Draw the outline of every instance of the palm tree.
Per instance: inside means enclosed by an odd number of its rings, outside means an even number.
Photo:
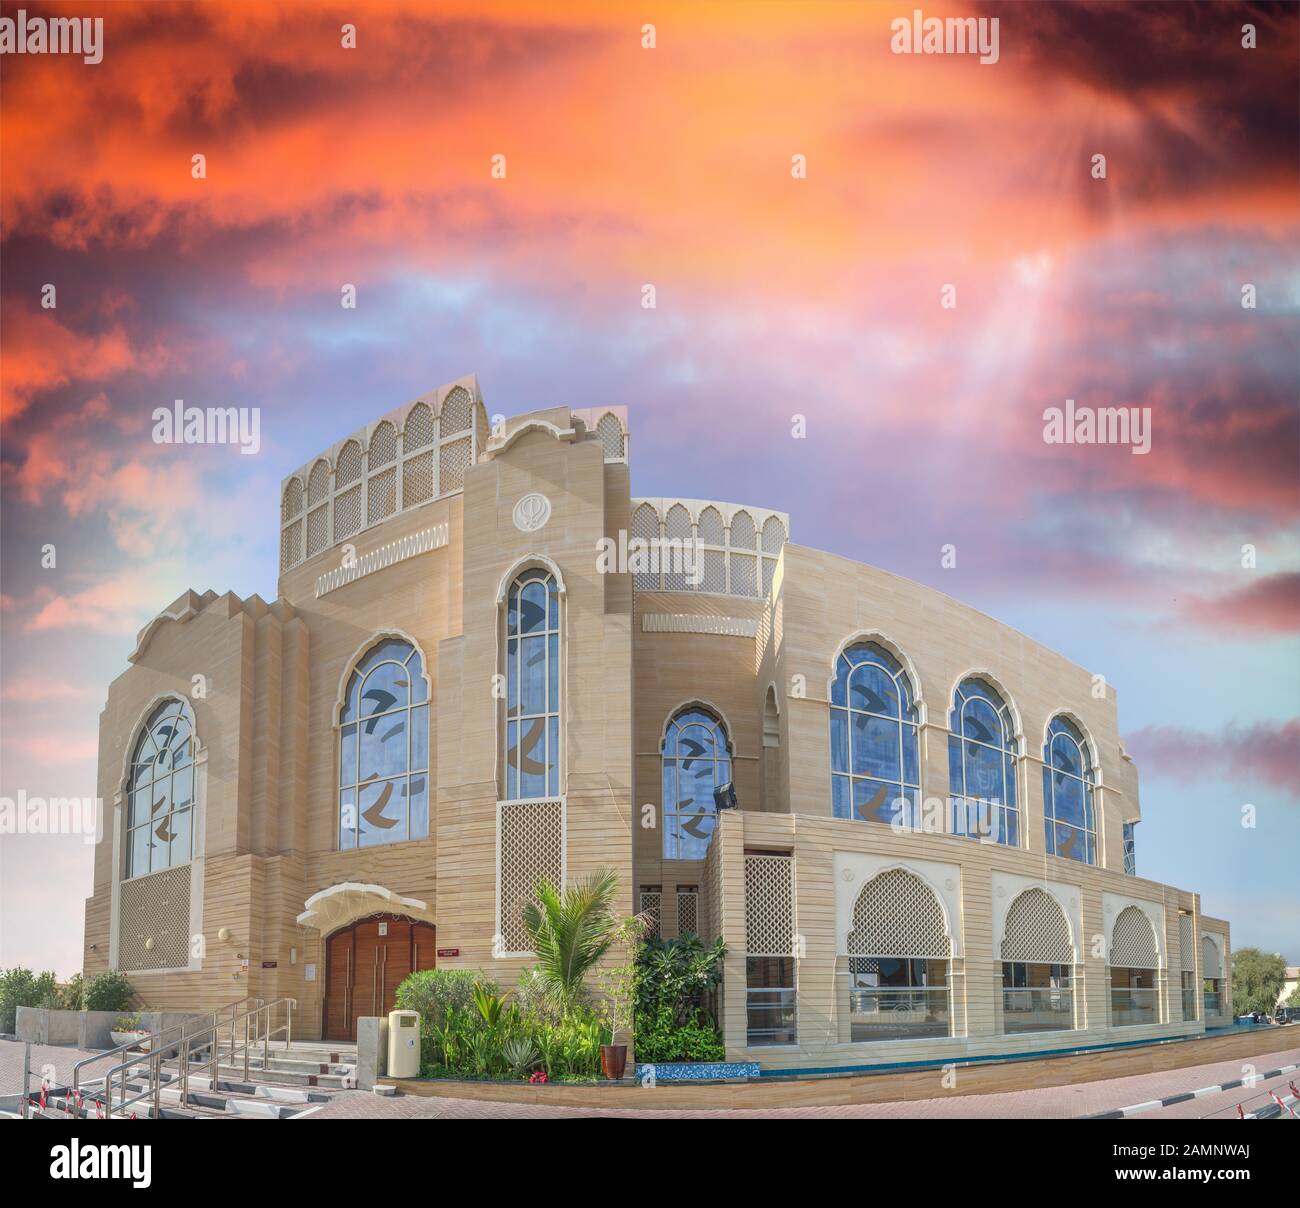
[[[622,924],[615,916],[613,903],[618,887],[618,875],[613,869],[598,870],[561,890],[545,879],[536,886],[537,901],[523,906],[523,922],[538,960],[539,971],[565,1010],[573,1006],[583,993],[586,973],[601,960],[619,937]]]

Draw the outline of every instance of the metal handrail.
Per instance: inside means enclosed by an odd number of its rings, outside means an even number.
[[[268,1061],[270,1040],[283,1029],[286,1049],[291,1044],[292,1010],[297,1000],[286,996],[269,1003],[247,998],[239,1002],[253,1001],[259,1004],[251,1010],[231,1015],[232,1046],[228,1055],[233,1063],[236,1046],[234,1040],[239,1024],[243,1024],[244,1038],[243,1045],[244,1075],[247,1079],[249,1045],[260,1038],[263,1045],[263,1069]],[[169,1045],[155,1047],[146,1055],[148,1083],[144,1090],[130,1098],[126,1097],[128,1072],[141,1064],[140,1059],[129,1059],[110,1069],[105,1076],[104,1092],[106,1115],[111,1118],[113,1109],[112,1076],[120,1074],[121,1098],[117,1106],[119,1112],[136,1103],[152,1097],[155,1118],[159,1114],[162,1073]],[[221,1034],[227,1021],[216,1017],[230,1009],[239,1007],[237,1002],[221,1009],[207,1026],[182,1037],[178,1043],[176,1058],[180,1088],[180,1102],[183,1107],[188,1102],[188,1074],[195,1042],[209,1037],[211,1075],[210,1087],[216,1089]],[[271,1011],[282,1004],[287,1004],[287,1022],[274,1030],[270,1028]],[[267,1024],[263,1030],[263,1015]]]
[[[200,1023],[207,1021],[208,1026],[187,1036],[188,1029],[196,1023],[195,1019],[186,1020],[155,1033],[149,1033],[149,1048],[146,1054],[155,1083],[162,1070],[159,1055],[176,1045],[179,1054],[183,1048],[188,1055],[194,1037],[208,1034],[226,1012],[232,1012],[232,1019],[244,1004],[252,1002],[262,1006],[262,1000],[245,995],[196,1021]],[[82,1068],[103,1061],[117,1055],[122,1055],[139,1046],[140,1041],[129,1041],[110,1049],[97,1053],[74,1064],[72,1087],[79,1092]],[[114,1073],[140,1065],[139,1057],[129,1057],[126,1061],[111,1068],[104,1076],[106,1107],[111,1116],[111,1080]],[[123,1077],[123,1095],[125,1095],[125,1077]],[[132,1103],[145,1096],[137,1096]],[[158,1098],[155,1093],[155,1109]]]

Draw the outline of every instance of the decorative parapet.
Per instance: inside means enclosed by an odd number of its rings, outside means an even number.
[[[789,534],[789,515],[765,509],[721,502],[666,498],[632,499],[630,538],[660,544],[694,542],[701,562],[693,575],[669,565],[632,576],[635,591],[683,591],[757,598],[768,596],[779,556]]]
[[[465,471],[482,458],[488,442],[488,421],[476,377],[470,376],[432,390],[413,402],[393,410],[344,439],[282,482],[281,498],[281,573],[398,513],[463,490]]]
[[[706,634],[754,639],[757,632],[757,620],[736,617],[680,614],[647,613],[642,615],[642,632]]]

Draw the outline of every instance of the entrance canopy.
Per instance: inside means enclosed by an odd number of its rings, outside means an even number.
[[[390,912],[433,923],[433,912],[425,901],[402,896],[380,885],[350,882],[334,885],[309,897],[304,904],[306,909],[297,916],[297,923],[327,932],[356,919],[372,914]]]

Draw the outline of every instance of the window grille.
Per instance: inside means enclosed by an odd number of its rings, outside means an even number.
[[[1159,964],[1155,934],[1150,921],[1145,913],[1135,906],[1129,906],[1122,911],[1113,925],[1111,950],[1109,963],[1113,966],[1142,969],[1156,969]]]
[[[599,421],[596,429],[598,437],[601,441],[605,460],[618,460],[624,458],[625,454],[624,436],[622,426],[617,416],[612,413],[606,413]]]
[[[396,509],[396,492],[397,488],[396,467],[391,467],[376,474],[371,475],[367,482],[368,498],[368,521],[373,523],[392,515]]]
[[[731,547],[739,549],[752,550],[756,549],[756,533],[753,519],[748,512],[742,510],[736,512],[732,518],[731,525]]]
[[[698,933],[699,929],[698,908],[698,891],[694,889],[678,889],[677,896],[677,930],[679,936],[691,933]]]
[[[307,521],[307,556],[310,557],[322,551],[327,545],[329,540],[328,519],[328,506],[321,506],[308,514]]]
[[[304,493],[302,482],[294,476],[286,486],[282,498],[282,524],[298,516],[302,510]]]
[[[281,540],[281,569],[286,570],[301,561],[302,527],[302,519],[297,519],[282,529]]]
[[[336,543],[358,532],[362,526],[362,487],[360,483],[334,497],[334,528],[333,539]]]
[[[732,552],[730,556],[730,595],[757,596],[756,557]]]
[[[769,516],[764,524],[762,532],[762,549],[765,554],[779,554],[786,540],[785,527],[777,516]]]
[[[862,888],[854,904],[853,925],[848,937],[848,954],[868,956],[905,956],[947,960],[951,955],[951,944],[940,905],[933,892],[915,875],[899,868],[880,873]]]
[[[362,454],[360,445],[354,441],[348,441],[340,451],[336,465],[335,484],[336,491],[340,491],[358,481],[362,473]]]
[[[428,500],[434,497],[434,464],[432,451],[427,451],[408,458],[403,462],[402,493],[402,505],[405,508]]]
[[[650,504],[643,504],[635,510],[632,517],[630,539],[651,543],[647,548],[652,552],[657,550],[657,543],[660,536],[660,525],[657,511]],[[656,569],[640,572],[634,575],[634,587],[641,590],[658,590],[660,585],[660,574]]]
[[[468,391],[458,385],[450,391],[443,402],[440,418],[440,436],[444,438],[456,433],[467,431],[471,428],[472,418],[472,402]]]
[[[439,475],[440,493],[445,494],[463,489],[465,472],[470,462],[471,442],[469,437],[445,444],[439,450]]]
[[[745,855],[746,930],[746,951],[748,956],[790,956],[794,954],[795,934],[793,860],[787,856]]]
[[[1183,913],[1179,916],[1180,936],[1180,951],[1181,965],[1184,970],[1195,970],[1195,958],[1192,920],[1191,915]]]
[[[407,453],[430,446],[434,439],[434,429],[433,414],[430,408],[423,403],[418,403],[409,411],[405,424],[403,442],[403,452]]]
[[[371,472],[396,460],[396,432],[392,424],[383,420],[376,428],[370,442],[367,463]]]
[[[716,508],[710,506],[703,509],[699,522],[699,537],[702,542],[709,545],[720,546],[725,544],[723,522],[721,514]]]
[[[329,470],[327,462],[321,459],[314,464],[309,475],[307,494],[307,505],[311,507],[323,502],[327,498],[329,491]]]
[[[638,912],[648,917],[649,923],[649,934],[657,937],[661,934],[662,924],[662,894],[658,887],[644,887],[639,895]]]
[[[185,968],[188,964],[191,875],[191,866],[187,864],[123,882],[120,891],[118,966],[124,971]]]
[[[501,954],[523,954],[532,950],[523,922],[524,904],[536,901],[536,886],[544,880],[559,888],[564,884],[564,808],[560,800],[499,803],[498,930]]]
[[[1020,894],[1011,905],[1007,915],[1001,954],[1004,961],[1029,962],[1070,965],[1074,959],[1067,921],[1058,903],[1043,889],[1033,889]]]

